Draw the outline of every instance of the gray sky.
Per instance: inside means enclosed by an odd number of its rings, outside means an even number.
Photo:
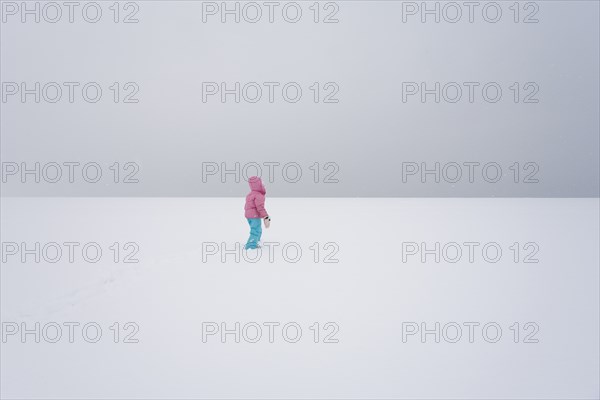
[[[461,7],[462,16],[455,24],[456,9],[440,7],[440,23],[432,13],[423,16],[408,3],[344,1],[321,6],[316,16],[311,2],[297,2],[303,13],[296,24],[284,20],[284,1],[273,10],[273,24],[268,21],[269,8],[261,6],[262,17],[255,23],[245,22],[256,17],[256,9],[240,3],[240,23],[229,13],[222,24],[220,11],[206,3],[203,23],[203,2],[144,2],[114,14],[110,2],[99,2],[103,14],[97,23],[86,22],[79,7],[73,11],[73,23],[69,23],[67,7],[56,24],[45,21],[56,16],[56,10],[40,8],[40,23],[34,23],[32,13],[21,23],[21,10],[4,2],[1,45],[2,115],[1,155],[4,175],[3,196],[241,196],[247,191],[244,174],[254,174],[258,163],[271,196],[492,197],[596,197],[599,192],[599,54],[598,1],[542,1],[516,15],[511,2],[499,2],[502,14],[494,24],[495,8],[475,8],[469,23],[469,8]],[[40,162],[40,184],[30,173],[22,184],[21,169],[34,169]],[[234,90],[239,81],[239,104],[231,92],[222,102],[222,89]],[[295,19],[295,7],[288,5],[286,18]],[[39,82],[40,103],[35,103],[35,82]],[[87,8],[86,18],[93,20],[96,10]],[[21,102],[22,89],[34,90]],[[73,183],[69,182],[69,163],[73,163]],[[93,104],[97,86],[103,93]],[[61,165],[61,177],[56,179],[56,164]],[[73,88],[73,102],[69,102],[69,87]],[[138,23],[122,23],[127,16]]]

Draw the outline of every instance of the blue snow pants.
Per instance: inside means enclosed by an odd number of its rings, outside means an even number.
[[[247,218],[248,222],[250,226],[250,235],[248,240],[245,246],[245,249],[256,249],[262,234],[261,218]]]

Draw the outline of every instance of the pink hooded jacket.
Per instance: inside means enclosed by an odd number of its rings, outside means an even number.
[[[260,178],[255,176],[249,178],[249,184],[251,191],[246,197],[245,210],[245,218],[263,218],[269,215],[268,214],[264,206],[265,200],[266,190]]]

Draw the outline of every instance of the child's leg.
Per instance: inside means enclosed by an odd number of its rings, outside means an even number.
[[[245,246],[246,249],[252,249],[256,248],[259,241],[262,233],[261,222],[261,218],[253,218],[248,220],[250,228],[250,236]]]
[[[259,240],[260,241],[262,234],[262,220],[263,219],[259,218],[257,220],[257,234],[258,238],[257,239],[257,244]]]

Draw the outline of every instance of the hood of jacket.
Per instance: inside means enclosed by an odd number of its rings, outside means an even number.
[[[266,190],[264,186],[260,177],[254,176],[250,177],[248,182],[250,187],[251,191],[256,191],[261,193],[264,195],[266,194]]]

